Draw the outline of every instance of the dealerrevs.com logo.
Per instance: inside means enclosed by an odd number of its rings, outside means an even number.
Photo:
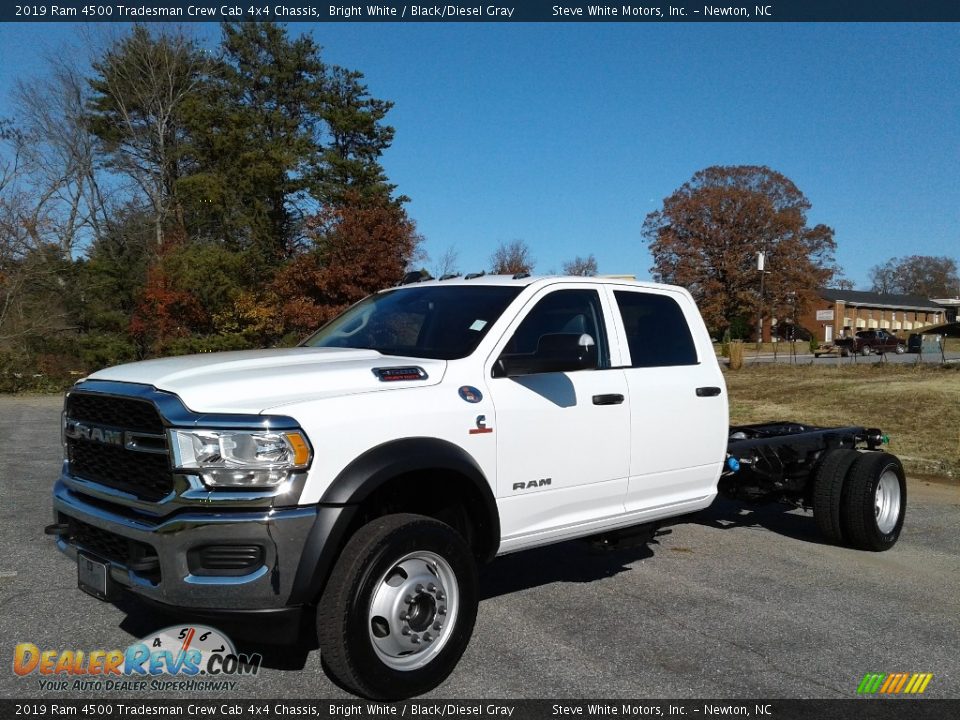
[[[205,625],[171,626],[150,635],[122,650],[41,649],[33,643],[20,643],[14,648],[13,672],[22,677],[38,675],[39,690],[87,691],[232,690],[238,685],[237,677],[257,675],[262,659],[259,654],[242,654],[237,652],[231,640],[220,631]],[[171,676],[178,679],[161,679],[161,676]]]

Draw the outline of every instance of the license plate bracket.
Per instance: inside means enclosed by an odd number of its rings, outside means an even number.
[[[95,556],[80,551],[77,556],[78,582],[79,589],[101,600],[108,601],[112,595],[112,581],[110,575],[110,567],[109,563]]]

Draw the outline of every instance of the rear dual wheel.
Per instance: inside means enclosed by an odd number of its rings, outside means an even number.
[[[813,500],[814,518],[823,536],[832,543],[845,544],[841,520],[843,488],[851,467],[861,454],[851,449],[833,449],[825,453],[815,473]]]
[[[902,465],[896,457],[886,452],[859,452],[848,449],[833,449],[825,454],[814,476],[813,506],[815,519],[823,535],[831,542],[869,551],[882,551],[890,549],[897,541],[903,525],[906,506],[906,484]]]
[[[844,533],[848,544],[859,549],[874,551],[883,551],[893,547],[899,537],[904,521],[907,495],[905,477],[902,465],[895,456],[884,452],[868,452],[862,454],[852,467],[845,483],[842,514]]]

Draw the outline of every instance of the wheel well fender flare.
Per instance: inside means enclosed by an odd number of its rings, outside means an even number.
[[[471,514],[480,513],[481,547],[480,559],[487,562],[497,555],[500,541],[500,520],[496,501],[487,478],[474,458],[462,448],[448,441],[426,437],[414,437],[390,441],[369,449],[341,470],[319,500],[317,518],[306,542],[294,584],[293,602],[309,602],[318,597],[335,562],[335,555],[346,538],[352,521],[363,501],[394,478],[419,471],[449,471],[461,477],[472,497],[480,501],[481,507],[470,507]]]
[[[414,437],[389,441],[365,451],[340,472],[321,497],[320,504],[360,504],[375,491],[393,478],[418,471],[450,471],[469,481],[469,488],[481,500],[488,559],[492,559],[499,547],[500,525],[498,508],[489,482],[476,460],[463,448],[449,441],[428,437]]]

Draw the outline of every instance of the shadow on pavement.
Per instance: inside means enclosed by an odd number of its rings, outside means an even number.
[[[599,550],[588,542],[570,541],[502,556],[480,570],[480,601],[555,583],[590,583],[631,570],[631,564],[654,556],[655,539],[649,543]],[[823,545],[812,515],[792,512],[793,508],[781,504],[751,505],[722,498],[698,514],[677,519],[664,526],[693,523],[724,530],[733,530],[746,527],[761,527],[783,536]],[[284,670],[299,670],[303,668],[310,653],[318,648],[311,615],[305,619],[296,645],[274,645],[244,640],[244,623],[236,620],[226,620],[210,623],[233,639],[239,653],[260,653],[264,668]],[[135,637],[142,638],[171,625],[206,624],[202,620],[152,607],[126,596],[115,602],[127,615],[119,627]],[[670,533],[668,528],[658,534]]]
[[[523,590],[559,582],[588,583],[631,570],[628,564],[654,556],[653,550],[647,545],[598,551],[583,541],[571,541],[508,555],[497,559],[482,570],[480,580],[480,601]]]
[[[823,540],[811,513],[797,513],[795,507],[779,503],[751,504],[723,498],[718,498],[710,507],[693,516],[689,517],[687,521],[724,531],[747,527],[761,527],[782,536],[815,544],[830,544]]]
[[[318,647],[315,629],[312,625],[312,615],[305,619],[297,642],[293,644],[270,644],[263,641],[245,640],[244,631],[249,630],[248,623],[256,623],[256,619],[249,620],[221,619],[210,621],[174,612],[169,612],[144,604],[129,596],[124,596],[116,601],[115,605],[127,615],[120,624],[120,628],[136,638],[142,638],[167,627],[181,623],[185,625],[208,625],[222,631],[234,642],[237,652],[246,654],[259,653],[262,657],[261,667],[282,670],[302,670],[305,666],[308,655]]]

